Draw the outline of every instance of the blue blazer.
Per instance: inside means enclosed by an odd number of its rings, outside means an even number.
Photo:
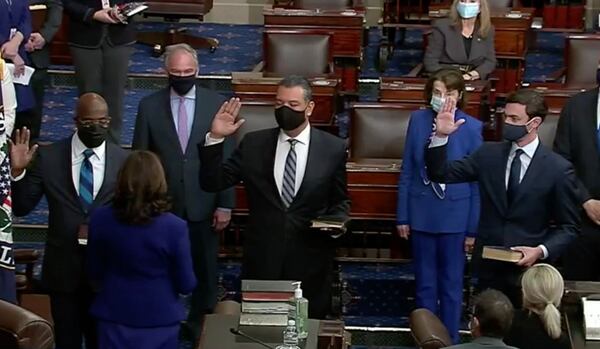
[[[179,294],[191,293],[197,283],[192,267],[191,253],[187,225],[185,221],[170,213],[161,214],[146,225],[129,225],[121,223],[116,217],[112,207],[105,207],[95,210],[90,220],[87,251],[88,272],[93,285],[100,288],[91,308],[92,315],[103,320],[134,327],[155,327],[175,325],[185,318],[184,307],[179,298]]]
[[[6,1],[0,1],[0,46],[9,40],[12,27],[22,33],[24,38],[19,48],[19,55],[29,66],[29,56],[25,50],[25,45],[30,36],[32,31],[31,18],[29,10],[29,1],[13,0],[10,8]],[[15,83],[15,90],[18,104],[17,111],[24,111],[32,108],[35,103],[33,93],[31,86],[26,86]]]
[[[410,117],[399,181],[397,211],[397,224],[408,224],[413,230],[431,233],[466,233],[470,236],[474,236],[478,224],[480,209],[478,188],[476,183],[447,184],[444,193],[443,200],[435,193],[431,184],[426,184],[428,181],[425,164],[425,149],[428,145],[436,113],[431,108],[414,111]],[[448,146],[448,156],[450,160],[460,159],[474,152],[482,143],[482,123],[478,120],[457,109],[454,118],[467,120],[456,132],[449,137]]]

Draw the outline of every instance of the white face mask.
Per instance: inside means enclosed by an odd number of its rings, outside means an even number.
[[[435,112],[439,112],[444,104],[445,102],[445,98],[440,96],[434,95],[433,94],[430,103],[432,107],[432,108]]]
[[[458,2],[457,5],[457,11],[461,18],[467,19],[475,17],[479,14],[480,10],[480,4],[478,3],[468,3]]]

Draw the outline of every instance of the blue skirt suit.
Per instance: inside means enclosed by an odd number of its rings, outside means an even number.
[[[99,290],[91,307],[91,313],[98,321],[98,349],[178,349],[178,332],[180,323],[185,317],[185,310],[179,295],[190,293],[196,285],[196,280],[193,270],[187,226],[185,221],[170,213],[164,213],[145,225],[130,225],[119,222],[111,206],[95,210],[90,220],[88,250],[88,272],[93,285]]]
[[[410,117],[399,181],[397,211],[397,225],[410,225],[413,260],[416,282],[416,305],[420,308],[426,308],[438,315],[447,328],[455,344],[459,339],[458,332],[460,324],[465,256],[464,249],[465,236],[474,236],[479,218],[479,193],[476,183],[443,184],[431,183],[426,176],[424,153],[431,137],[436,112],[429,108],[413,112]],[[455,120],[462,119],[466,121],[448,140],[448,160],[460,159],[473,152],[482,144],[482,123],[458,109],[455,114]]]

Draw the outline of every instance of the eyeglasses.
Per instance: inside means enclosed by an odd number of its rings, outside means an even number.
[[[98,125],[105,128],[109,126],[111,118],[103,118],[101,119],[90,119],[80,120],[82,119],[77,120],[77,123],[81,126],[85,128],[87,127],[91,127],[95,125]]]

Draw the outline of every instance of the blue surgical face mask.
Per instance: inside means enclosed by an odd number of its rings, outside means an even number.
[[[472,18],[477,16],[479,14],[480,10],[480,4],[478,3],[468,3],[458,2],[457,5],[457,11],[461,18],[466,19]]]
[[[430,103],[432,108],[435,112],[439,112],[439,111],[445,102],[445,98],[433,94]]]

